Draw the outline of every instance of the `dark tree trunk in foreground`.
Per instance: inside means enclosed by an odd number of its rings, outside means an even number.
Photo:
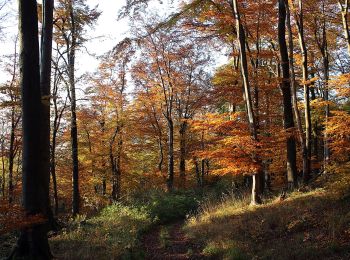
[[[293,136],[291,131],[294,127],[293,112],[291,98],[290,75],[289,61],[288,52],[286,41],[286,4],[285,0],[279,0],[279,15],[278,32],[278,36],[280,51],[281,62],[282,72],[282,81],[280,85],[283,97],[284,124],[284,128],[287,132],[288,135],[287,140],[287,174],[288,188],[293,189],[297,184],[297,178],[296,155],[296,144]]]
[[[51,79],[51,68],[52,46],[53,20],[53,10],[54,0],[44,0],[42,4],[43,6],[43,22],[41,40],[41,48],[40,71],[40,78],[41,100],[42,109],[41,110],[42,115],[41,122],[41,153],[42,157],[41,162],[42,163],[41,167],[43,172],[50,173],[50,105],[51,87],[50,83]],[[49,182],[50,175],[47,174],[47,182]],[[49,190],[46,191],[48,192],[47,196],[49,196]]]
[[[34,259],[52,259],[47,236],[48,196],[48,186],[49,188],[48,176],[49,172],[42,171],[40,166],[42,158],[40,146],[41,138],[41,120],[42,116],[41,111],[40,75],[39,60],[38,26],[37,3],[33,0],[19,0],[19,27],[21,48],[20,53],[20,67],[21,73],[20,78],[20,82],[22,94],[22,111],[23,119],[22,123],[23,139],[23,159],[22,163],[23,169],[22,177],[23,193],[23,206],[28,216],[40,215],[45,219],[40,223],[32,224],[32,226],[22,230],[17,245],[11,257],[15,258]]]
[[[258,141],[257,132],[256,122],[253,109],[252,102],[249,80],[248,75],[248,68],[245,45],[246,41],[245,36],[245,32],[242,24],[241,23],[237,0],[233,0],[232,4],[234,14],[236,21],[237,39],[238,37],[240,54],[241,72],[243,81],[244,91],[244,95],[248,117],[251,135],[254,141]],[[253,180],[252,193],[251,204],[261,204],[262,186],[262,169],[258,169],[253,175]],[[255,158],[256,161],[259,161],[259,158]]]

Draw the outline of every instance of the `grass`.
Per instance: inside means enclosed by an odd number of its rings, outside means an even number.
[[[68,228],[63,230],[59,235],[52,238],[51,243],[52,250],[55,256],[61,259],[123,259],[142,258],[143,252],[139,249],[139,238],[140,234],[150,228],[153,223],[149,214],[145,209],[116,204],[106,208],[96,217],[86,220],[82,217],[76,219],[70,222]]]
[[[162,247],[163,248],[168,248],[166,247],[170,246],[170,236],[168,228],[166,226],[162,226],[159,233],[159,238],[160,244]]]
[[[104,209],[98,216],[88,219],[83,216],[79,216],[75,220],[71,220],[66,228],[62,230],[58,236],[51,238],[52,253],[60,259],[144,259],[144,254],[141,248],[140,238],[143,233],[157,224],[165,224],[176,220],[185,218],[191,211],[196,210],[198,206],[198,202],[194,194],[180,191],[166,194],[155,191],[151,191],[141,200],[137,200],[123,204],[115,204]],[[167,248],[169,244],[169,231],[164,225],[161,230],[159,239],[163,247]]]
[[[261,206],[250,206],[248,198],[244,195],[239,198],[229,197],[222,201],[219,205],[215,204],[205,203],[201,207],[198,214],[188,219],[185,228],[187,235],[196,240],[200,240],[204,247],[203,254],[216,259],[338,259],[350,259],[350,190],[348,185],[350,181],[350,174],[340,175],[333,174],[322,178],[318,181],[317,186],[326,188],[313,188],[306,192],[295,192],[288,194],[287,200],[271,199]]]

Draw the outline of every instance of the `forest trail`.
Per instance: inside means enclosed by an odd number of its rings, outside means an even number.
[[[183,220],[171,224],[159,226],[153,229],[148,233],[144,235],[142,242],[144,251],[146,255],[145,259],[151,260],[172,260],[197,259],[201,259],[205,258],[201,253],[201,248],[198,244],[194,244],[189,238],[187,238],[182,228],[184,224]]]

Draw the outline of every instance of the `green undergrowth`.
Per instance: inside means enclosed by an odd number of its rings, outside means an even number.
[[[187,215],[196,210],[199,204],[198,197],[195,192],[175,191],[171,193],[167,193],[155,191],[149,191],[142,199],[136,198],[132,201],[127,201],[123,203],[119,203],[109,206],[104,209],[96,216],[88,219],[84,216],[79,216],[69,222],[66,228],[60,231],[58,235],[51,238],[52,252],[60,259],[90,259],[91,255],[95,259],[143,259],[144,255],[141,244],[141,238],[143,234],[158,224],[166,224],[180,219],[184,219]],[[168,234],[165,228],[162,236],[163,246],[167,247]]]
[[[144,208],[133,207],[120,204],[115,204],[106,208],[97,216],[86,220],[81,216],[70,222],[67,228],[62,230],[59,235],[52,238],[51,241],[52,250],[55,256],[61,259],[142,259],[144,253],[139,248],[140,239],[141,234],[149,229],[152,225],[152,220],[148,211]]]

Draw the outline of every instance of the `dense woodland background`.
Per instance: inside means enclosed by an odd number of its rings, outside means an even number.
[[[102,259],[202,259],[208,257],[214,259],[343,259],[349,258],[350,222],[350,163],[350,110],[349,95],[350,67],[349,4],[347,0],[265,0],[251,1],[229,0],[203,0],[169,1],[163,6],[176,11],[164,17],[152,8],[161,2],[144,0],[127,0],[122,10],[115,10],[116,22],[104,26],[117,26],[120,19],[129,20],[129,36],[116,44],[114,48],[98,57],[99,65],[96,71],[77,76],[77,53],[89,53],[87,31],[95,26],[103,10],[89,4],[89,0],[44,0],[40,2],[19,0],[19,35],[13,44],[13,54],[0,57],[1,65],[6,73],[1,78],[0,93],[0,226],[1,256],[49,259],[54,255],[63,259],[89,258],[92,251]],[[5,13],[0,16],[0,33],[8,17]],[[2,0],[0,11],[10,3]],[[18,237],[17,247],[10,251]]]

